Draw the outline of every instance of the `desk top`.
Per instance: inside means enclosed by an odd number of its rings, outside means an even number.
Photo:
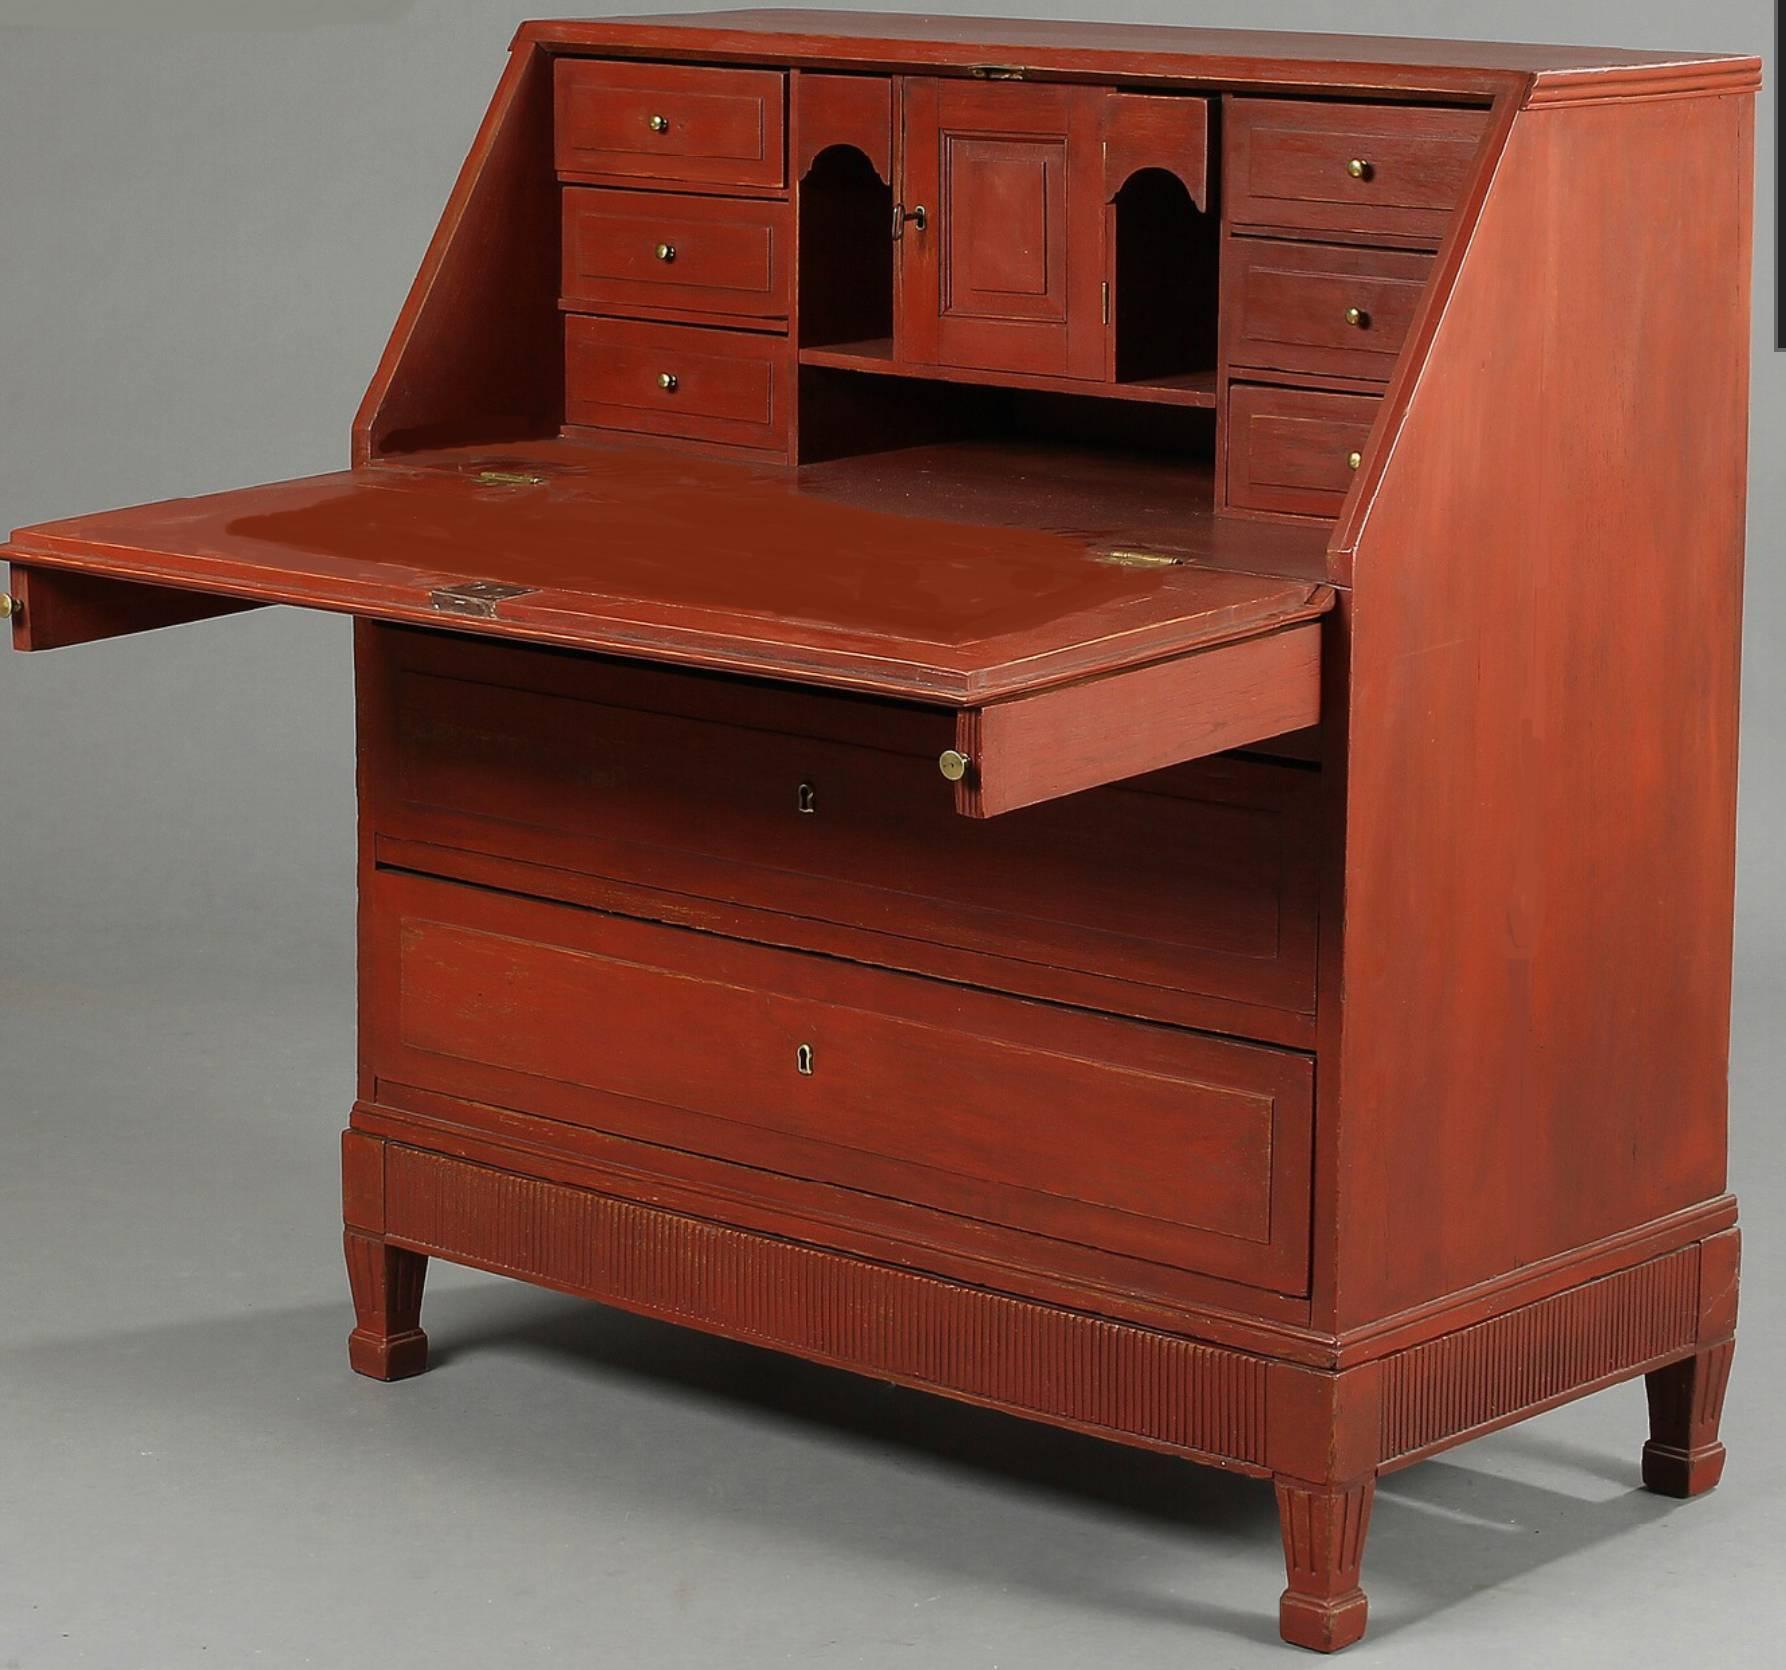
[[[1194,506],[1208,494],[1194,467],[1012,443],[921,448],[796,470],[701,459],[648,446],[547,442],[416,455],[356,470],[85,516],[19,530],[10,553],[22,561],[266,602],[285,602],[939,703],[975,703],[1174,656],[1314,617],[1332,604],[1320,579],[1327,529],[1219,518]]]

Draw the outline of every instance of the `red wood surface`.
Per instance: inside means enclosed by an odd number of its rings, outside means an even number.
[[[804,177],[824,150],[841,145],[860,151],[884,183],[893,183],[893,82],[887,77],[833,75],[806,72],[799,75],[795,83],[797,153],[791,173],[795,181]]]
[[[1486,112],[1230,98],[1227,103],[1225,172],[1228,195],[1225,213],[1233,224],[1361,234],[1389,234],[1439,240],[1464,192],[1487,125]]]
[[[250,602],[164,587],[116,582],[82,573],[29,567],[16,561],[10,566],[11,638],[15,650],[41,650],[73,646],[233,613],[256,606]]]
[[[1376,380],[1388,379],[1407,337],[1434,266],[1431,258],[1419,253],[1236,237],[1225,242],[1223,270],[1223,325],[1227,363],[1236,367]]]
[[[561,174],[697,184],[779,188],[785,177],[785,77],[778,73],[715,67],[566,59],[556,62],[555,160]]]
[[[1050,455],[1000,449],[978,455],[1014,497],[957,507],[953,481],[931,514],[916,454],[859,477],[846,466],[805,475],[636,448],[560,446],[452,455],[90,516],[18,531],[8,552],[40,565],[472,630],[960,705],[1198,649],[1317,616],[1331,603],[1326,587],[1221,570],[1290,567],[1310,543],[1292,533],[1225,523],[1163,495],[1150,527],[1125,495],[1092,506],[1096,534],[997,524],[998,515],[1033,516],[1034,500],[1013,462],[1049,476]],[[442,587],[479,581],[524,588],[477,616],[447,610],[433,600]],[[1107,559],[1135,543],[1182,557],[1174,567],[1135,569]],[[1172,482],[1173,475],[1130,471],[1127,482]]]
[[[786,319],[791,302],[792,211],[788,203],[571,187],[564,193],[563,300],[566,307],[623,314],[634,309],[675,309],[755,321]]]
[[[1238,384],[1230,388],[1227,490],[1228,503],[1237,508],[1303,515],[1336,516],[1357,473],[1350,461],[1354,452],[1367,459],[1370,433],[1380,403],[1375,397]]]
[[[989,818],[1302,728],[1320,718],[1320,624],[1312,622],[1129,672],[966,710],[958,717],[955,746],[972,764],[957,788],[957,808],[970,817]]]
[[[377,878],[371,978],[362,1021],[379,1076],[495,1105],[531,1107],[562,1121],[924,1205],[994,1223],[1294,1292],[1306,1282],[1310,1064],[1306,1057],[1099,1017],[463,886],[388,874]],[[914,1126],[908,1110],[944,1095],[949,1117]]]
[[[1102,124],[1106,95],[1102,89],[965,83],[918,77],[904,83],[901,195],[907,211],[926,210],[926,225],[907,222],[899,246],[895,354],[902,361],[1087,378],[1105,376],[1108,338],[1100,297],[1104,278]]]
[[[563,419],[563,373],[557,298],[559,200],[550,173],[552,138],[551,59],[545,51],[521,44],[509,61],[354,423],[353,462],[432,446],[552,435]]]
[[[1514,130],[1393,442],[1393,463],[1362,518],[1355,555],[1338,1153],[1336,1323],[1344,1329],[1723,1192],[1747,375],[1751,106],[1710,98],[1528,114]],[[1632,173],[1641,156],[1667,157],[1667,167]]]
[[[362,748],[371,762],[364,819],[377,836],[503,855],[668,895],[650,904],[629,893],[630,914],[654,914],[699,898],[753,909],[753,936],[958,979],[967,958],[972,983],[1075,1002],[1101,989],[1099,1004],[1278,1041],[1307,1043],[1307,1027],[1263,1012],[1312,1010],[1314,942],[1309,772],[1253,762],[1215,761],[987,823],[959,819],[935,759],[954,740],[948,715],[845,698],[727,683],[408,631],[363,633],[359,671]]]
[[[1208,100],[1182,95],[1167,96],[1126,93],[1105,98],[1103,110],[1104,130],[1103,147],[1106,197],[1113,196],[1133,174],[1154,167],[1172,173],[1185,187],[1193,202],[1201,209],[1208,208],[1210,109]]]

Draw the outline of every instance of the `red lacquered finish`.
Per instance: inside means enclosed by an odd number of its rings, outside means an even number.
[[[1724,1145],[1744,480],[1754,59],[810,11],[526,24],[360,412],[348,471],[25,528],[10,543],[14,645],[49,650],[283,601],[356,615],[360,845],[360,1077],[341,1154],[354,1369],[390,1381],[423,1371],[425,1265],[436,1257],[1271,1482],[1283,1527],[1285,1640],[1333,1652],[1365,1632],[1365,1544],[1381,1475],[1620,1380],[1647,1381],[1646,1486],[1688,1498],[1720,1479],[1741,1259]]]

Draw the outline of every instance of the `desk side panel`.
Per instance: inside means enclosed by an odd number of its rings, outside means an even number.
[[[1732,96],[1532,110],[1520,114],[1357,539],[1353,592],[1337,1165],[1330,1176],[1338,1246],[1333,1325],[1350,1329],[1657,1219],[1723,1191],[1749,331],[1752,98]]]

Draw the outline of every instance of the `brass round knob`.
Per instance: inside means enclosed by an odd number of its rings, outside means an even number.
[[[1366,311],[1356,306],[1347,307],[1344,315],[1346,323],[1352,327],[1361,329],[1368,328],[1370,316]]]
[[[652,132],[661,133],[668,131],[670,124],[669,118],[661,114],[652,114],[648,119],[648,125]]]
[[[677,252],[675,246],[666,242],[659,242],[655,247],[655,257],[661,262],[669,263],[675,261]]]
[[[966,775],[971,764],[970,757],[951,748],[942,752],[938,760],[938,767],[943,777],[951,782],[960,782]]]
[[[1352,179],[1363,180],[1369,178],[1373,172],[1372,166],[1368,160],[1360,158],[1353,158],[1346,163],[1346,172]]]
[[[6,620],[22,612],[22,607],[19,601],[9,593],[0,593],[0,620]]]
[[[1361,468],[1363,457],[1360,451],[1355,450],[1348,453],[1347,458],[1347,465],[1350,470],[1356,472]]]
[[[659,388],[666,392],[675,392],[679,386],[679,379],[675,373],[666,371],[659,374],[657,381]]]

